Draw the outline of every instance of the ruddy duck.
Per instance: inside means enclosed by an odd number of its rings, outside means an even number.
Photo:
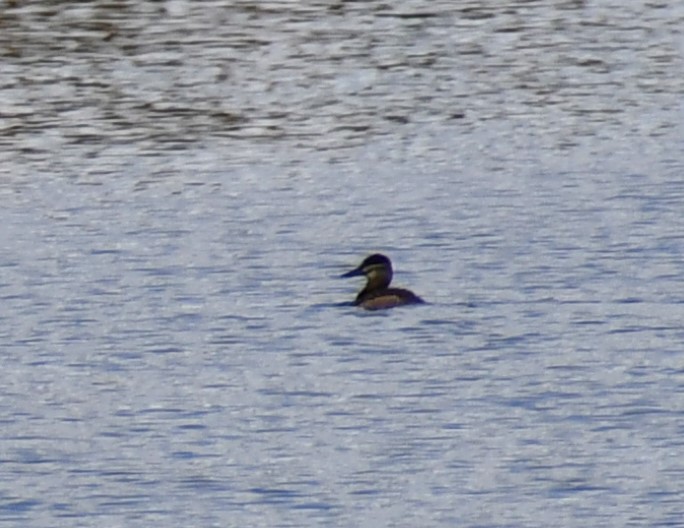
[[[368,310],[384,309],[404,305],[425,303],[422,299],[409,290],[397,288],[389,288],[393,275],[392,265],[388,257],[380,254],[374,254],[367,257],[357,268],[342,275],[342,278],[364,275],[367,279],[367,283],[357,296],[353,303],[354,306],[360,306]]]

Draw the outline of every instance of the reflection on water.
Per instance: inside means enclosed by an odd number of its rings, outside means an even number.
[[[246,149],[252,155],[276,140],[297,149],[340,149],[383,135],[409,137],[428,122],[450,134],[464,134],[486,120],[504,120],[533,136],[550,136],[555,147],[571,146],[578,136],[629,135],[662,135],[681,121],[676,113],[683,90],[681,38],[682,10],[666,4],[587,3],[582,1],[540,2],[404,2],[392,5],[382,2],[231,2],[174,2],[73,2],[9,3],[2,13],[2,78],[3,150],[32,160],[65,147],[95,155],[105,148],[135,144],[138,152],[182,148],[214,139],[227,146],[254,142],[262,148]],[[634,116],[652,116],[644,122]]]

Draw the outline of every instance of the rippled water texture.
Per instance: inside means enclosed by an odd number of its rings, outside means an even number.
[[[684,5],[677,2],[438,2],[189,2],[19,2],[0,2],[0,348],[0,522],[20,526],[499,527],[680,526],[684,517],[684,282],[681,277],[684,246]],[[370,314],[348,306],[361,281],[337,277],[377,250],[393,258],[396,284],[412,289],[430,304]]]

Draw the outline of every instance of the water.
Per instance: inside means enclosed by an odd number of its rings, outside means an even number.
[[[681,526],[683,487],[684,342],[682,124],[684,9],[675,3],[565,2],[408,2],[404,3],[175,2],[5,3],[2,8],[0,101],[0,335],[3,382],[0,388],[0,523],[21,526],[626,526]],[[388,253],[396,265],[396,284],[410,287],[430,304],[380,313],[363,313],[339,303],[352,299],[360,283],[336,278],[374,250]]]

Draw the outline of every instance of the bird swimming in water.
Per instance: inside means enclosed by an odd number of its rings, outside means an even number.
[[[392,264],[389,258],[381,254],[374,254],[369,256],[355,269],[340,276],[344,278],[364,275],[367,279],[366,286],[361,290],[352,304],[368,310],[374,310],[390,308],[398,306],[425,303],[422,299],[409,290],[389,287],[393,276]]]

